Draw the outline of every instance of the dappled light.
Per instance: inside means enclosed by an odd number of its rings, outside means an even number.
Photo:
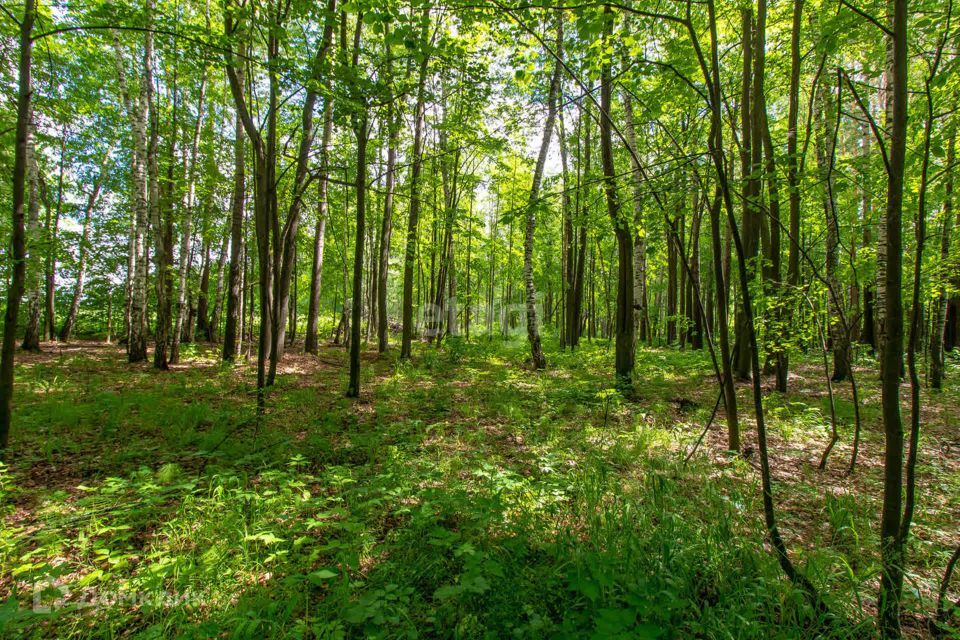
[[[960,121],[960,4],[954,0],[626,0],[610,3],[431,0],[86,0],[9,0],[0,7],[0,276],[4,288],[0,378],[0,638],[580,639],[884,640],[960,638],[960,253],[956,147]]]

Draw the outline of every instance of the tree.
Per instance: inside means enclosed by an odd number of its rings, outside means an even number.
[[[23,16],[20,23],[16,135],[12,192],[12,254],[13,272],[8,289],[2,348],[0,355],[0,456],[4,453],[8,445],[12,414],[12,405],[14,386],[14,357],[19,309],[25,286],[26,268],[25,227],[26,177],[28,170],[31,139],[32,99],[33,88],[32,81],[32,37],[36,14],[35,0],[25,0]]]
[[[320,149],[320,163],[318,181],[318,193],[317,218],[314,233],[314,245],[307,326],[305,341],[305,352],[316,354],[318,350],[318,323],[320,312],[320,300],[326,230],[328,211],[329,148],[333,130],[333,111],[332,102],[329,97],[324,100],[322,139]]]
[[[41,330],[40,325],[40,300],[41,278],[40,246],[41,242],[39,220],[39,169],[37,157],[35,126],[31,124],[33,131],[30,136],[31,142],[28,148],[27,172],[28,198],[26,230],[27,262],[27,305],[26,322],[23,341],[21,346],[24,351],[40,351]]]
[[[907,0],[892,0],[891,52],[889,65],[891,109],[889,149],[887,153],[887,204],[883,222],[886,262],[882,289],[878,289],[878,300],[884,306],[883,329],[880,333],[881,349],[881,400],[885,442],[884,459],[884,489],[880,531],[881,537],[881,573],[878,614],[882,637],[886,639],[901,637],[900,606],[904,578],[903,483],[904,434],[900,411],[900,375],[903,363],[902,240],[902,218],[907,128],[907,74],[908,70],[907,29]]]
[[[420,41],[420,55],[417,79],[416,100],[413,113],[414,125],[414,132],[411,156],[411,169],[409,182],[410,196],[404,265],[402,304],[402,326],[401,359],[410,358],[412,354],[413,322],[413,281],[416,258],[419,219],[421,203],[420,180],[422,172],[426,97],[426,85],[429,67],[429,47],[428,42],[429,8],[424,8],[421,16]]]
[[[170,362],[177,363],[180,359],[180,346],[185,323],[190,315],[187,298],[188,280],[193,238],[192,224],[196,205],[196,188],[198,155],[200,143],[200,136],[203,124],[204,105],[207,87],[207,69],[204,68],[201,78],[195,123],[188,156],[185,149],[184,163],[187,168],[187,192],[182,223],[179,256],[176,317],[171,338]]]
[[[524,274],[527,335],[531,350],[531,361],[533,369],[542,369],[547,365],[542,347],[538,324],[536,292],[533,273],[533,248],[539,193],[558,109],[557,105],[562,75],[562,45],[563,41],[562,16],[558,16],[556,44],[554,54],[557,58],[551,78],[547,100],[547,116],[544,124],[543,135],[535,169],[526,212],[526,222],[524,240]]]
[[[59,339],[65,342],[71,339],[84,289],[86,281],[86,272],[93,212],[97,204],[105,177],[110,168],[110,151],[108,150],[104,155],[99,172],[94,180],[93,186],[88,196],[84,211],[81,237],[78,252],[76,279],[69,309],[59,334]]]
[[[387,129],[387,163],[385,171],[385,188],[381,226],[379,235],[378,278],[376,289],[377,295],[377,331],[378,351],[382,353],[387,350],[389,338],[388,303],[388,282],[390,249],[393,225],[397,154],[399,143],[399,124],[395,105],[396,97],[393,85],[393,55],[389,25],[384,28],[384,47],[387,64],[385,73],[387,80],[386,110],[385,125]]]
[[[633,312],[634,308],[633,291],[633,242],[634,232],[632,221],[622,213],[617,193],[616,172],[614,164],[612,142],[612,61],[608,58],[602,62],[601,70],[600,131],[601,159],[604,178],[604,189],[608,213],[613,224],[617,242],[618,256],[617,301],[615,328],[616,341],[615,354],[617,383],[624,388],[631,388],[635,353]],[[604,38],[609,43],[613,32],[613,14],[609,5],[604,8],[605,25]]]
[[[954,175],[952,171],[946,175],[940,237],[940,266],[937,272],[937,296],[932,317],[930,344],[930,386],[934,389],[942,388],[943,369],[943,347],[946,328],[946,314],[949,302],[948,290],[949,284],[950,245],[955,222],[953,209]],[[947,133],[948,145],[946,160],[947,166],[953,166],[956,160],[956,133],[952,130]]]
[[[242,262],[244,239],[243,235],[245,210],[245,152],[243,123],[237,110],[234,129],[234,165],[233,188],[231,198],[230,239],[230,263],[228,279],[228,285],[226,322],[224,331],[223,354],[224,360],[233,360],[239,352],[238,340],[243,341],[240,334],[241,316],[243,311],[241,301],[241,283],[243,272]]]
[[[125,325],[128,358],[131,363],[143,361],[147,358],[146,324],[147,284],[146,244],[145,239],[148,222],[148,192],[147,169],[148,160],[147,127],[148,91],[144,72],[139,94],[135,97],[131,95],[127,81],[126,63],[119,37],[115,32],[113,40],[116,59],[116,65],[121,95],[130,124],[133,137],[131,178],[133,193],[133,207],[131,217],[127,273]],[[153,66],[144,54],[144,67]]]

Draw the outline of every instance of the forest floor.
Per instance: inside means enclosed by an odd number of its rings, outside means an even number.
[[[717,418],[694,458],[683,464],[717,401],[717,389],[707,354],[669,349],[638,349],[635,394],[628,398],[612,389],[613,352],[604,342],[565,354],[547,337],[548,371],[529,372],[525,342],[449,341],[440,349],[418,344],[412,362],[365,351],[361,399],[346,400],[346,353],[327,344],[318,357],[287,353],[261,420],[255,420],[254,366],[221,364],[213,347],[189,347],[182,364],[165,373],[127,364],[121,348],[94,342],[44,345],[44,353],[19,356],[11,451],[0,478],[0,637],[471,638],[822,638],[818,615],[783,576],[764,538],[757,455],[727,456],[722,415]],[[836,387],[840,439],[824,472],[816,469],[831,430],[822,363],[797,357],[787,395],[766,394],[775,497],[783,533],[794,561],[819,588],[839,623],[832,626],[837,637],[873,637],[883,443],[875,362],[863,355],[858,360],[864,437],[855,473],[847,474],[854,422],[848,383]],[[904,625],[908,637],[931,637],[926,622],[948,557],[960,540],[960,363],[951,360],[944,392],[924,392],[918,504],[909,550]],[[738,389],[746,445],[756,448],[748,384]]]

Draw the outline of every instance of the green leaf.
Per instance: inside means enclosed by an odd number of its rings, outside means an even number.
[[[244,541],[259,541],[266,545],[273,545],[284,541],[283,539],[278,537],[271,532],[267,532],[245,536]]]
[[[311,573],[307,575],[308,580],[315,585],[321,585],[328,581],[338,576],[337,572],[329,569],[322,569]]]

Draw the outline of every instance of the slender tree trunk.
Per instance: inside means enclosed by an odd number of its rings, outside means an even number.
[[[701,255],[700,239],[702,220],[702,204],[698,203],[694,208],[690,242],[689,278],[687,312],[690,319],[691,330],[690,334],[691,348],[699,350],[703,348],[704,328],[704,319],[700,302],[701,280],[700,265]]]
[[[884,469],[884,492],[881,522],[881,577],[878,614],[882,637],[888,640],[901,637],[900,608],[904,574],[904,539],[902,532],[904,435],[900,411],[900,376],[903,363],[902,243],[902,212],[907,130],[907,0],[892,0],[892,30],[889,67],[891,99],[890,140],[888,164],[887,206],[883,227],[885,231],[886,265],[882,291],[878,287],[878,300],[884,307],[883,329],[880,333],[882,410],[885,440]]]
[[[747,281],[752,282],[756,273],[754,259],[757,254],[757,242],[758,238],[757,201],[761,194],[755,190],[757,182],[753,175],[753,167],[752,112],[754,108],[752,97],[753,57],[753,23],[752,8],[741,8],[743,65],[741,79],[740,115],[741,145],[740,157],[741,163],[741,180],[743,192],[742,234],[746,255]],[[746,311],[741,305],[737,307],[735,319],[734,369],[738,380],[745,381],[750,379],[751,357],[749,350],[749,335],[750,329],[747,325]]]
[[[107,301],[105,339],[106,344],[111,345],[113,329],[113,291],[112,287],[108,287],[107,294]]]
[[[220,331],[223,308],[224,289],[226,272],[226,267],[228,260],[228,250],[230,235],[230,229],[228,228],[223,236],[218,256],[217,276],[216,281],[214,303],[209,326],[209,338],[211,342],[219,343],[221,339],[221,335]]]
[[[36,126],[31,124],[30,144],[28,148],[27,175],[28,202],[27,206],[26,239],[27,256],[26,261],[26,318],[23,342],[21,346],[24,351],[40,352],[41,329],[40,325],[41,315],[41,291],[43,270],[41,260],[41,247],[42,241],[40,233],[39,214],[40,205],[39,192],[39,168],[36,156]]]
[[[132,208],[128,217],[127,259],[124,286],[124,309],[123,334],[119,342],[129,348],[129,341],[131,333],[131,329],[133,294],[133,283],[136,267],[135,253],[136,219],[136,213],[135,208]],[[137,165],[134,161],[133,165]]]
[[[727,425],[728,451],[740,451],[740,433],[731,354],[729,338],[729,330],[727,290],[724,281],[723,256],[721,242],[720,219],[722,193],[719,185],[709,210],[710,218],[714,276],[716,292],[716,308],[721,364],[723,375],[723,391]]]
[[[378,340],[378,350],[381,354],[387,350],[389,339],[388,299],[387,290],[389,271],[389,263],[393,222],[396,159],[399,142],[399,128],[391,95],[387,107],[386,124],[388,128],[387,157],[383,214],[379,237],[378,275],[377,292],[378,297],[377,304],[378,316],[377,320]],[[389,63],[387,71],[388,77],[392,83],[393,65]],[[392,54],[390,45],[386,44],[388,60]],[[385,38],[389,38],[389,32],[385,32]]]
[[[790,296],[783,293],[781,246],[782,248],[780,181],[777,171],[777,162],[770,127],[764,85],[766,38],[766,0],[758,0],[758,24],[757,35],[758,43],[755,49],[765,51],[757,60],[759,75],[755,82],[760,84],[756,102],[756,114],[759,119],[756,126],[763,149],[763,170],[767,187],[768,199],[767,217],[769,217],[768,252],[766,257],[765,292],[774,300],[774,313],[779,325],[773,336],[770,353],[775,369],[775,383],[778,391],[787,392],[788,364],[787,351]]]
[[[943,345],[946,326],[946,311],[948,303],[950,244],[954,223],[953,203],[954,181],[954,171],[947,171],[945,181],[940,248],[940,263],[937,272],[938,295],[934,307],[930,344],[930,384],[933,389],[941,389],[944,370]],[[946,160],[946,167],[952,167],[956,160],[956,132],[951,130],[948,134],[948,146]]]
[[[132,165],[131,175],[134,193],[130,240],[130,253],[128,257],[128,299],[125,323],[126,327],[128,359],[130,363],[142,362],[147,359],[146,326],[146,290],[147,282],[146,245],[145,238],[148,224],[147,137],[147,91],[145,82],[141,79],[140,92],[136,99],[130,95],[127,83],[126,68],[119,39],[115,33],[114,40],[118,77],[121,93],[133,134]]]
[[[839,222],[833,177],[836,154],[836,139],[839,123],[834,116],[836,101],[831,83],[821,82],[815,97],[815,118],[816,124],[815,147],[822,191],[822,203],[826,225],[826,278],[828,285],[828,328],[833,356],[833,373],[831,378],[833,382],[841,381],[847,378],[850,358],[847,333],[841,321],[843,302],[839,277]]]
[[[465,269],[466,271],[466,294],[465,299],[463,324],[464,328],[465,339],[468,343],[470,339],[470,330],[471,316],[473,308],[471,292],[471,272],[472,250],[473,220],[474,193],[471,191],[468,213],[467,239]]]
[[[580,123],[579,128],[584,128],[584,142],[582,155],[578,151],[578,183],[577,196],[578,202],[575,208],[581,218],[576,243],[577,250],[574,260],[573,277],[568,304],[569,321],[568,330],[568,340],[572,349],[577,347],[582,334],[583,318],[584,276],[585,272],[587,239],[586,232],[586,224],[590,195],[590,180],[592,151],[589,103],[584,106],[579,119]],[[584,158],[580,163],[580,154]]]
[[[504,309],[502,333],[504,337],[507,337],[512,326],[511,308],[513,303],[513,267],[514,227],[513,220],[511,219],[508,230],[507,265],[505,283],[505,289],[502,294],[503,300],[505,305]]]
[[[101,188],[109,167],[109,153],[106,153],[102,162],[100,172],[94,182],[92,190],[88,196],[86,205],[84,209],[84,214],[81,237],[78,248],[77,274],[70,307],[59,335],[61,341],[69,341],[72,335],[84,289],[86,274],[86,263],[89,249],[92,214],[99,196]]]
[[[297,335],[298,313],[298,281],[299,265],[298,256],[299,252],[295,245],[293,260],[292,291],[289,298],[288,313],[288,326],[286,334],[286,339],[287,345],[292,347],[296,342]]]
[[[448,258],[449,263],[447,280],[448,284],[446,311],[447,316],[446,329],[447,336],[458,336],[459,332],[457,318],[459,311],[459,307],[457,299],[457,284],[455,254],[455,244],[453,234],[451,233]]]
[[[357,144],[357,157],[356,194],[357,210],[354,254],[351,320],[349,385],[346,393],[347,397],[358,398],[360,391],[360,364],[362,296],[366,201],[366,189],[368,129],[367,113],[357,116],[358,120],[354,127]]]
[[[12,269],[5,313],[2,352],[0,359],[0,457],[4,454],[9,442],[14,384],[14,360],[19,309],[25,286],[26,268],[25,229],[24,225],[26,192],[26,178],[30,145],[32,110],[32,34],[36,13],[36,0],[24,0],[24,11],[20,26],[20,50],[18,72],[17,117],[15,135],[13,178],[11,198],[12,202]]]
[[[241,69],[235,68],[232,54],[228,53],[226,69],[232,96],[240,120],[253,148],[254,162],[254,215],[259,285],[259,301],[260,319],[257,358],[257,402],[258,414],[262,414],[265,408],[266,362],[271,356],[272,333],[275,322],[273,315],[272,259],[270,260],[272,220],[276,211],[276,193],[275,186],[277,81],[274,72],[270,74],[266,141],[262,136],[248,109],[241,76]],[[235,29],[231,14],[226,13],[224,23],[226,35],[231,35]],[[268,56],[271,60],[276,54],[277,44],[272,35],[268,40]],[[247,323],[252,333],[252,319]]]
[[[46,222],[47,236],[47,242],[45,268],[45,310],[44,333],[51,340],[56,339],[56,277],[57,259],[59,248],[59,226],[63,204],[66,146],[68,134],[66,123],[62,129],[59,164],[57,204],[52,216],[48,197],[43,197],[46,204],[47,218]],[[41,190],[46,192],[41,173]]]
[[[524,277],[526,300],[527,335],[531,350],[531,363],[534,370],[545,368],[546,362],[541,343],[536,306],[536,292],[533,271],[533,249],[539,191],[558,109],[558,95],[560,91],[562,67],[558,57],[562,55],[562,19],[558,19],[556,50],[557,60],[549,89],[546,118],[543,135],[527,206],[524,247]]]
[[[789,206],[789,224],[788,283],[792,290],[799,285],[800,258],[800,214],[798,125],[800,104],[799,99],[799,88],[802,60],[800,46],[802,24],[803,0],[794,0],[793,5],[790,52],[791,56],[790,79],[788,92],[789,96],[787,141],[787,175]],[[787,365],[786,358],[784,364],[785,369]]]
[[[332,136],[333,113],[331,100],[327,97],[324,102],[323,121],[323,129],[320,152],[320,172],[318,178],[318,207],[314,238],[314,248],[311,272],[311,280],[310,295],[305,343],[305,352],[314,354],[318,353],[318,327],[326,225],[328,214],[328,159],[329,147]]]
[[[365,250],[366,262],[364,271],[365,279],[364,289],[365,294],[366,320],[363,343],[368,344],[372,336],[376,331],[376,325],[378,313],[377,306],[379,298],[377,290],[379,282],[379,246],[376,238],[378,234],[378,226],[376,218],[377,204],[376,190],[371,193],[369,209],[370,213],[370,219],[367,225],[367,234],[365,240],[367,246]]]
[[[148,0],[146,5],[148,30],[145,35],[144,74],[150,131],[149,145],[147,153],[148,185],[148,207],[154,243],[153,258],[155,269],[156,313],[155,346],[153,367],[165,371],[169,365],[169,349],[171,338],[172,253],[171,249],[172,237],[172,198],[167,198],[167,203],[161,203],[159,168],[159,117],[154,91],[154,71],[153,62],[154,40],[152,31],[155,6],[154,0]],[[173,119],[171,127],[173,134],[170,141],[170,171],[175,155],[175,145],[177,126],[176,82],[175,77],[172,89],[173,101]],[[172,192],[173,188],[172,181],[168,179],[166,189]]]
[[[630,217],[623,215],[618,198],[616,186],[616,172],[613,155],[612,138],[612,64],[608,61],[601,67],[601,100],[600,129],[601,158],[604,177],[604,188],[608,212],[612,221],[617,241],[618,258],[617,303],[615,325],[615,367],[618,386],[631,390],[635,351],[633,313],[634,309],[633,292],[633,226]],[[608,4],[604,10],[606,14],[605,40],[609,41],[612,35],[613,21],[611,8]]]
[[[182,224],[178,276],[176,316],[171,338],[170,362],[176,364],[180,359],[180,345],[188,312],[188,286],[190,266],[189,258],[192,250],[192,228],[196,197],[196,178],[200,136],[203,120],[207,81],[207,71],[205,67],[201,77],[197,107],[197,114],[188,158],[184,157],[188,175],[186,200]]]
[[[238,113],[235,118],[234,159],[234,181],[231,199],[230,248],[230,261],[228,281],[227,306],[223,345],[223,359],[232,360],[238,353],[238,339],[242,343],[243,337],[242,326],[243,306],[242,302],[244,261],[243,251],[244,237],[245,187],[245,158],[243,136],[243,125]]]
[[[920,181],[918,193],[918,205],[914,228],[915,234],[915,249],[913,269],[912,296],[907,353],[911,400],[909,446],[906,459],[903,510],[897,536],[900,549],[900,565],[897,569],[900,573],[901,589],[907,554],[907,545],[916,504],[916,471],[920,442],[921,382],[918,371],[917,360],[924,323],[922,317],[923,308],[922,287],[924,249],[926,240],[927,204],[932,135],[936,116],[933,95],[933,86],[941,61],[949,30],[948,28],[940,38],[925,81],[924,92],[926,111],[924,122]],[[900,144],[906,145],[905,139],[902,143],[896,140],[898,133],[905,138],[907,117],[905,99],[902,115],[895,97],[891,155],[901,152],[900,148],[892,148]],[[895,9],[894,28],[895,49],[900,53],[897,35],[897,14]],[[895,172],[899,160],[891,158],[891,173]],[[906,88],[895,84],[895,93]],[[882,630],[886,633],[891,625],[882,625]],[[885,571],[881,576],[881,588],[885,584],[883,580],[886,575]],[[881,621],[887,621],[881,609]],[[900,117],[903,121],[902,128],[898,127]],[[906,19],[906,6],[902,17]],[[881,596],[881,605],[886,603]],[[885,494],[884,507],[887,507]],[[885,475],[890,471],[885,468]]]
[[[494,311],[496,271],[496,253],[495,249],[498,242],[498,223],[500,211],[500,188],[498,183],[495,188],[495,202],[494,209],[491,221],[491,230],[488,242],[488,280],[486,306],[486,329],[488,340],[492,340],[494,332]]]
[[[417,95],[414,113],[414,135],[411,164],[409,216],[405,252],[402,309],[402,330],[401,359],[410,358],[412,350],[413,320],[413,278],[417,252],[418,227],[421,202],[420,189],[425,120],[426,84],[429,58],[425,53],[420,63],[417,86]],[[423,20],[423,38],[426,39],[426,30],[428,26],[428,12],[425,10]]]
[[[561,274],[559,328],[560,345],[563,350],[568,346],[569,324],[569,315],[568,306],[572,284],[573,263],[573,226],[571,206],[571,199],[569,193],[569,173],[567,143],[564,122],[563,111],[561,108],[558,112],[558,138],[561,160],[561,185],[562,191],[561,210],[562,214],[561,227]]]
[[[709,93],[708,105],[711,112],[711,120],[709,138],[709,148],[717,179],[716,195],[711,210],[711,231],[714,259],[714,267],[717,290],[717,310],[722,366],[724,377],[724,401],[727,415],[728,435],[728,450],[740,451],[740,435],[734,386],[733,358],[730,350],[728,321],[729,254],[732,225],[734,219],[732,198],[724,158],[722,127],[720,72],[716,18],[713,0],[706,0],[710,21],[710,33],[711,43],[709,68],[703,54],[698,47],[697,53],[703,75],[707,81]],[[720,219],[721,207],[726,210],[726,246],[721,250],[721,226]],[[768,510],[767,490],[765,493],[765,515],[769,516],[772,509]],[[691,38],[696,44],[695,34],[691,33]],[[767,517],[768,525],[772,517]]]
[[[788,294],[781,297],[780,306],[781,317],[785,320],[790,309],[795,306],[793,300],[799,286],[800,264],[800,205],[798,144],[799,96],[799,88],[802,60],[800,46],[802,23],[803,0],[794,0],[793,4],[790,54],[791,60],[788,96],[787,167],[787,184],[789,207],[789,241],[787,274]],[[789,356],[787,344],[780,344],[776,352],[777,362],[776,383],[777,391],[787,392],[789,365]],[[769,166],[775,166],[769,131],[769,123],[766,127],[766,142],[770,143],[767,151]],[[785,336],[781,336],[781,340],[786,342]]]
[[[190,324],[191,329],[195,327],[195,335],[199,340],[210,341],[211,337],[209,313],[209,296],[208,296],[211,266],[210,242],[207,238],[203,240],[201,274],[197,295],[196,314],[196,321]]]
[[[669,346],[677,340],[677,325],[676,320],[678,312],[678,275],[677,271],[678,251],[676,243],[669,242],[667,249],[667,280],[666,341]],[[671,228],[670,234],[679,234],[678,226],[682,228],[683,223],[682,206],[681,200],[675,219],[669,220]]]
[[[863,315],[859,339],[860,343],[869,345],[872,354],[876,349],[875,287],[875,281],[867,280],[863,286]],[[864,175],[861,179],[861,212],[863,224],[862,246],[867,247],[873,246],[872,231],[873,222],[871,188],[868,177]],[[865,123],[861,126],[862,132],[861,144],[862,148],[861,160],[866,164],[871,156],[871,134],[869,125]]]

